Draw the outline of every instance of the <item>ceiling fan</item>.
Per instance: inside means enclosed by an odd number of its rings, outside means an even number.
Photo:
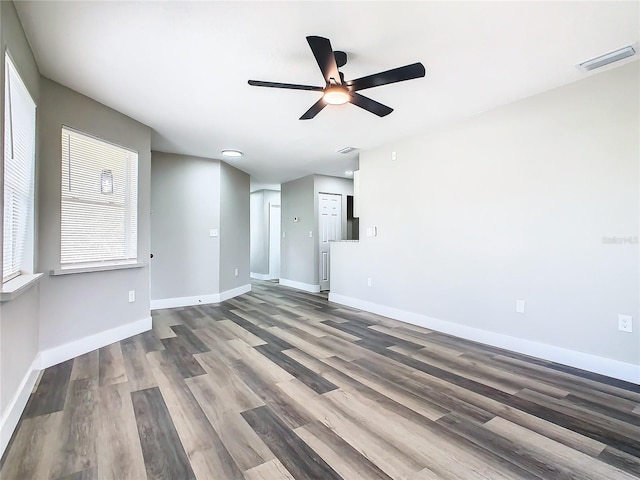
[[[319,91],[323,92],[323,96],[306,112],[301,116],[300,120],[312,119],[328,104],[343,104],[349,102],[374,114],[383,117],[391,113],[393,109],[356,92],[360,90],[417,78],[425,76],[425,68],[420,62],[359,78],[354,80],[344,81],[344,75],[338,69],[347,64],[347,54],[342,51],[333,51],[329,39],[317,36],[307,36],[306,38],[325,80],[325,87],[249,80],[249,85],[267,87],[301,90]]]

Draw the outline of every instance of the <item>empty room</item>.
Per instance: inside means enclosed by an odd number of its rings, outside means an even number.
[[[0,345],[0,480],[632,480],[640,474],[640,1],[43,1],[1,0],[0,9],[1,234]]]

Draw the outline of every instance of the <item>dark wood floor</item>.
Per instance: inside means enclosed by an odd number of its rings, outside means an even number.
[[[174,480],[343,479],[348,480],[405,479],[640,479],[640,394],[638,386],[466,341],[363,312],[329,304],[323,294],[307,294],[266,282],[255,282],[253,292],[221,304],[155,311],[153,330],[47,369],[41,376],[5,456],[0,473],[2,480],[23,479],[165,479]]]

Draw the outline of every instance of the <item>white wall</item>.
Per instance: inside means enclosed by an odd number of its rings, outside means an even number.
[[[248,174],[221,161],[220,200],[221,209],[220,218],[220,292],[230,292],[250,289],[250,271],[249,267],[250,255],[250,178]],[[234,275],[237,268],[239,275]]]
[[[201,296],[219,293],[220,237],[210,237],[210,229],[220,229],[220,162],[216,160],[158,152],[153,152],[151,167],[151,251],[155,257],[151,260],[151,300],[181,297]]]
[[[28,398],[29,391],[21,391],[30,389],[35,378],[32,366],[37,359],[39,348],[38,324],[39,308],[39,285],[35,286],[12,301],[0,303],[0,455],[4,449],[19,418],[21,412]],[[8,51],[30,94],[39,108],[40,77],[36,63],[19,21],[12,2],[0,2],[0,37],[1,53]],[[0,132],[4,132],[4,58],[2,57],[0,68]],[[0,140],[0,173],[3,169],[4,149],[4,142]],[[3,202],[2,175],[0,175],[0,212],[4,210]],[[2,222],[0,222],[0,239],[2,236]],[[0,258],[3,244],[0,240]],[[39,157],[36,151],[36,165]],[[0,278],[2,268],[0,264]]]
[[[153,152],[152,165],[152,232],[151,295],[153,308],[163,308],[217,302],[249,290],[249,175],[218,160],[157,152]],[[218,236],[210,237],[210,229],[217,229]],[[234,275],[238,267],[238,276]]]
[[[542,356],[567,357],[564,361],[640,382],[639,263],[639,134],[638,108],[639,62],[632,63],[427,133],[360,153],[360,229],[378,226],[379,237],[362,237],[358,244],[337,244],[332,247],[332,299],[388,312],[402,318],[446,328],[461,335],[488,332],[484,339],[505,342]],[[618,313],[633,315],[634,333],[624,333],[617,330]],[[634,237],[635,243],[605,244],[602,237]],[[526,300],[526,314],[515,314],[515,299]],[[397,151],[397,161],[391,161],[391,151]],[[367,278],[372,278],[372,287],[367,287]]]
[[[305,287],[319,289],[319,257],[318,236],[319,232],[318,213],[318,193],[329,193],[342,195],[343,235],[345,239],[347,234],[346,195],[353,195],[353,180],[321,175],[310,175],[293,181],[282,184],[281,189],[281,229],[286,236],[281,239],[281,282],[293,286]],[[294,222],[294,217],[298,217],[298,222]]]
[[[281,263],[280,274],[281,280],[296,282],[311,286],[318,286],[317,269],[314,258],[314,247],[316,250],[316,239],[317,235],[309,236],[309,232],[317,232],[314,204],[314,177],[310,175],[281,185],[281,229],[284,236],[281,240]],[[299,220],[294,223],[294,217]]]
[[[38,240],[39,270],[47,273],[60,267],[61,126],[65,125],[138,152],[138,260],[148,265],[150,241],[150,148],[151,130],[146,126],[118,112],[46,78],[41,76],[41,99],[38,118],[39,150],[39,236]],[[40,351],[65,349],[65,345],[111,330],[146,321],[150,324],[149,267],[142,268],[53,276],[45,275],[40,284]],[[129,290],[136,290],[136,301],[128,303]]]
[[[252,274],[261,277],[268,277],[269,273],[269,226],[270,205],[281,205],[280,191],[268,190],[260,190],[251,193],[250,215],[251,219],[250,234],[251,239],[250,248],[250,270]]]

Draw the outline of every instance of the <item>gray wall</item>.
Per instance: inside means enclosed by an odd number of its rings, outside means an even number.
[[[150,129],[126,116],[44,77],[41,77],[41,99],[39,113],[39,156],[40,160],[39,179],[39,271],[48,272],[53,269],[59,269],[60,241],[61,126],[65,125],[138,151],[138,261],[148,263],[150,235],[149,219],[150,203]],[[46,277],[41,281],[40,350],[46,350],[91,335],[149,317],[149,268],[142,268]],[[128,303],[128,290],[136,290],[136,302]]]
[[[158,152],[152,152],[151,171],[151,252],[155,255],[151,262],[151,300],[214,294],[219,292],[220,237],[209,237],[210,228],[220,229],[220,161]]]
[[[314,176],[310,175],[281,185],[281,229],[285,237],[281,239],[281,259],[280,278],[313,285],[318,285],[317,269],[315,259],[317,228],[316,216],[314,208]],[[309,238],[309,231],[314,232],[313,238]],[[298,222],[293,221],[294,217],[299,218]]]
[[[316,279],[316,283],[319,284],[320,273],[319,262],[319,248],[318,244],[319,232],[319,193],[339,194],[342,198],[341,202],[342,210],[342,239],[346,239],[348,234],[347,223],[347,195],[353,195],[353,180],[349,179],[320,175],[314,175],[314,197],[315,227],[314,236],[316,239],[316,247],[314,253],[314,275]]]
[[[332,249],[332,293],[518,338],[629,363],[640,364],[639,283],[639,157],[638,91],[640,62],[636,61],[443,128],[360,154],[360,228],[378,226],[379,237],[362,236],[359,244],[341,244]],[[633,315],[633,334],[617,331],[617,314]],[[606,244],[602,237],[636,237],[636,243]],[[526,314],[515,314],[516,298],[526,301]],[[397,151],[397,161],[391,161],[391,151]],[[372,277],[373,287],[367,287],[367,277]]]
[[[250,179],[249,175],[221,161],[220,192],[220,292],[250,284]],[[238,269],[238,276],[235,276],[235,269]]]
[[[343,195],[343,234],[345,239],[347,234],[346,221],[346,195],[353,195],[353,180],[320,175],[310,175],[293,181],[282,184],[281,197],[282,210],[281,229],[287,236],[281,239],[281,278],[316,286],[319,285],[318,208],[318,193],[330,193]],[[299,217],[298,223],[293,221],[293,217]],[[311,230],[313,237],[309,236]]]
[[[269,275],[269,226],[270,204],[275,205],[281,205],[280,191],[268,190],[260,190],[251,193],[250,217],[251,217],[250,235],[251,239],[250,246],[250,272],[265,275]]]
[[[38,328],[39,302],[39,286],[37,285],[12,301],[0,303],[0,417],[5,416],[7,404],[16,393],[19,386],[37,355],[39,347]],[[0,34],[1,52],[8,50],[14,63],[34,100],[38,106],[37,114],[40,115],[39,89],[40,76],[33,56],[12,3],[4,0],[0,5]],[[2,58],[0,69],[0,132],[4,132],[4,69],[4,58]],[[2,188],[2,175],[0,175],[0,212],[2,212],[4,195]],[[4,150],[0,155],[0,165],[3,169]],[[0,141],[0,150],[5,142]],[[0,255],[2,250],[2,244],[0,240]],[[3,227],[0,221],[0,234]]]

